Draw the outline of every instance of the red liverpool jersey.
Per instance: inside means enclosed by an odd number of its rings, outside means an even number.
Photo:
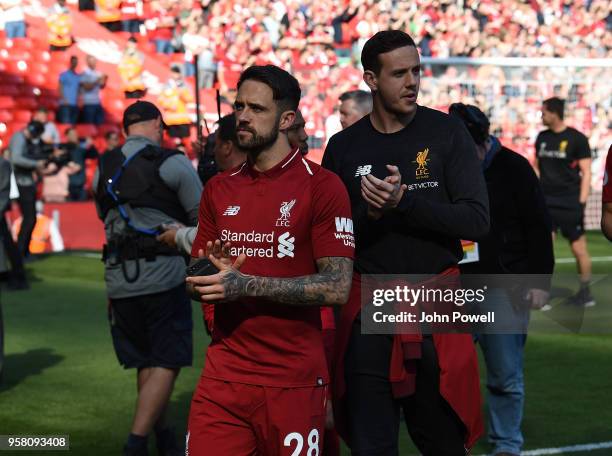
[[[296,151],[291,153],[275,167],[265,172],[258,172],[247,162],[240,167],[216,176],[207,183],[200,203],[199,228],[193,246],[193,256],[209,242],[217,239],[232,242],[231,254],[233,259],[243,252],[248,257],[241,270],[245,274],[260,276],[289,278],[317,273],[316,260],[323,257],[354,257],[354,243],[350,204],[347,192],[339,177],[304,158]],[[316,306],[296,306],[271,302],[261,298],[244,298],[237,301],[215,304],[213,339],[208,349],[203,376],[234,382],[277,387],[294,387],[320,385],[329,381],[321,334],[320,308]]]
[[[608,151],[605,167],[603,183],[603,188],[602,201],[605,205],[605,203],[612,203],[612,183],[610,180],[612,177],[612,145]]]

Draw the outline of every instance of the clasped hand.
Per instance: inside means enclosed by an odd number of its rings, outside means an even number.
[[[222,244],[219,239],[214,242],[208,241],[206,247],[206,253],[201,248],[198,252],[198,259],[207,257],[220,272],[213,275],[203,276],[195,276],[187,277],[186,282],[193,287],[193,290],[198,293],[202,302],[232,301],[244,295],[243,287],[239,285],[249,277],[239,272],[246,259],[246,255],[242,254],[233,262],[229,253],[231,245],[229,242]]]
[[[361,193],[363,198],[368,204],[368,215],[372,218],[379,219],[384,212],[397,206],[402,198],[407,186],[401,183],[401,175],[397,166],[391,165],[385,165],[391,174],[381,180],[370,174],[361,177]]]

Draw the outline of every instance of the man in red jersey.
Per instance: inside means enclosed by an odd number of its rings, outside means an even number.
[[[603,184],[602,207],[602,216],[601,225],[604,235],[612,242],[612,182],[609,180],[612,173],[612,145],[608,151],[605,169]]]
[[[348,195],[339,178],[302,157],[298,150],[292,150],[286,132],[293,124],[300,97],[300,88],[296,79],[280,68],[269,65],[249,67],[240,77],[235,104],[238,144],[249,156],[242,166],[213,177],[207,184],[201,200],[199,226],[192,252],[194,259],[207,253],[220,272],[214,275],[187,278],[191,295],[205,303],[216,303],[212,342],[208,349],[203,374],[192,399],[187,438],[188,455],[320,455],[325,419],[328,373],[321,334],[320,306],[345,304],[350,287],[354,244]]]

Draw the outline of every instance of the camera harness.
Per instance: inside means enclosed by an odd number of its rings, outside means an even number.
[[[145,151],[151,151],[151,147],[145,147],[128,158],[121,161],[121,165],[112,173],[111,177],[100,175],[108,180],[102,185],[111,201],[101,205],[103,210],[108,209],[108,203],[112,203],[112,207],[116,208],[120,216],[124,221],[128,229],[132,234],[109,239],[108,244],[105,248],[103,259],[111,258],[111,262],[120,263],[124,279],[129,283],[134,283],[140,276],[140,257],[152,262],[156,255],[180,255],[175,250],[169,247],[162,246],[155,238],[161,231],[157,228],[145,228],[137,226],[131,219],[124,205],[129,202],[126,198],[121,196],[121,191],[117,188],[128,166]],[[127,259],[136,259],[135,273],[131,275],[127,272],[126,263]],[[159,165],[167,158],[179,152],[162,149],[163,153]],[[164,206],[158,207],[146,204],[141,207],[153,207],[161,210]],[[172,216],[182,219],[177,213]],[[158,193],[152,197],[161,195]],[[150,154],[141,155],[145,157]]]

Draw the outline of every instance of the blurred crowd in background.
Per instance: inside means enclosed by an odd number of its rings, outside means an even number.
[[[567,100],[567,122],[589,136],[595,159],[593,180],[601,179],[604,155],[612,139],[610,67],[581,66],[571,63],[574,58],[605,59],[612,57],[612,18],[607,0],[420,0],[411,2],[387,0],[178,0],[82,0],[70,2],[59,0],[53,7],[47,19],[51,49],[69,49],[73,41],[70,31],[70,10],[76,8],[89,14],[110,31],[130,38],[118,68],[126,98],[139,98],[147,93],[142,78],[142,63],[147,55],[156,55],[161,61],[172,65],[172,76],[157,99],[169,124],[178,126],[171,134],[177,138],[189,137],[189,126],[195,119],[188,107],[193,105],[194,56],[198,55],[199,86],[204,89],[217,88],[230,105],[240,72],[249,65],[270,63],[282,67],[296,76],[300,82],[303,96],[300,107],[306,121],[310,150],[322,150],[330,136],[339,130],[338,98],[344,92],[364,87],[359,59],[364,42],[380,29],[395,28],[405,30],[415,38],[422,56],[440,59],[456,57],[483,58],[534,58],[563,57],[569,64],[565,66],[433,62],[424,65],[419,103],[445,111],[451,103],[459,101],[480,106],[491,119],[492,130],[506,144],[533,161],[535,136],[541,128],[540,109],[542,100],[554,94]],[[1,0],[7,37],[27,33],[27,27],[19,25],[27,1]]]

